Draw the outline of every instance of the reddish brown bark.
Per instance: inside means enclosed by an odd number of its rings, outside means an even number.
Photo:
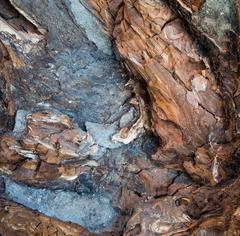
[[[80,7],[75,1],[59,1],[52,5],[46,2],[39,9],[35,9],[34,2],[14,0],[5,3],[0,20],[0,27],[4,33],[0,35],[1,45],[0,68],[4,83],[1,87],[1,111],[7,122],[0,122],[3,127],[0,143],[0,167],[2,172],[13,180],[48,189],[65,188],[69,191],[77,191],[77,186],[82,184],[93,192],[106,191],[111,197],[112,204],[121,213],[112,223],[112,228],[104,228],[100,235],[195,235],[239,235],[240,214],[239,205],[239,108],[239,32],[238,1],[192,0],[101,0],[81,1]],[[6,235],[11,235],[19,224],[13,220],[15,213],[23,213],[26,219],[34,215],[40,223],[37,233],[44,235],[50,224],[56,235],[80,235],[82,228],[45,217],[2,199],[0,205],[4,209],[7,205],[10,210],[6,213],[2,209],[1,218],[7,224],[0,227]],[[106,35],[112,39],[125,70],[120,69],[119,63],[109,52]],[[143,136],[152,131],[159,139],[158,149],[156,153],[154,143],[148,136],[142,141],[139,137]],[[93,26],[81,21],[87,14],[86,8],[90,11],[97,24]],[[20,229],[31,236],[32,228],[23,223]],[[51,6],[54,10],[54,17],[47,19],[45,11],[51,16]],[[104,29],[105,36],[98,35],[98,29]],[[16,20],[14,14],[21,14]],[[126,76],[132,79],[125,82]]]

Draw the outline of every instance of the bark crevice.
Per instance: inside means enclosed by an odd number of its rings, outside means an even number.
[[[63,0],[59,1],[3,0],[0,11],[0,130],[0,169],[2,177],[0,181],[0,223],[0,234],[8,236],[15,235],[92,235],[88,230],[99,235],[216,235],[239,235],[240,212],[239,207],[239,106],[239,41],[238,1],[194,0],[188,1],[172,0],[168,1],[160,0]]]

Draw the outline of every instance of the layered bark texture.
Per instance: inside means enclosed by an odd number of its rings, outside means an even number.
[[[1,172],[0,225],[0,235],[123,235],[127,236],[176,235],[240,235],[239,150],[240,121],[239,116],[240,103],[239,84],[239,4],[237,0],[55,0],[0,0],[0,168]]]
[[[168,165],[175,165],[179,162],[179,168],[183,168],[191,175],[198,179],[202,179],[214,185],[226,177],[225,164],[231,162],[231,157],[234,151],[233,143],[236,136],[236,119],[235,106],[233,100],[237,93],[237,46],[238,42],[237,31],[238,22],[235,1],[208,1],[204,4],[200,1],[173,1],[169,3],[162,1],[124,1],[120,4],[113,4],[120,1],[107,1],[101,5],[94,0],[92,4],[99,17],[103,17],[97,9],[110,9],[110,13],[114,20],[110,21],[108,17],[102,18],[107,26],[113,24],[110,30],[118,48],[119,53],[125,60],[128,67],[136,76],[140,76],[146,81],[152,105],[152,127],[162,139],[163,145],[160,152],[153,158]],[[183,17],[182,21],[179,16],[178,11]],[[188,23],[190,28],[185,28]],[[231,147],[227,148],[229,142]]]
[[[59,235],[66,236],[64,235],[84,236],[88,236],[93,235],[84,229],[77,225],[62,222],[31,211],[26,209],[21,206],[8,201],[4,199],[1,199],[0,211],[1,213],[1,222],[0,233],[3,235],[34,235]]]

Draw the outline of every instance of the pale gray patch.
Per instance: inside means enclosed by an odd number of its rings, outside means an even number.
[[[129,111],[122,116],[120,120],[120,128],[122,128],[126,127],[134,120],[135,116],[135,111],[133,107],[131,107]]]
[[[111,224],[116,215],[115,211],[111,205],[110,201],[107,197],[102,194],[94,194],[80,195],[76,193],[59,190],[54,191],[46,189],[40,189],[29,187],[25,185],[21,185],[14,182],[6,178],[6,187],[5,194],[9,199],[21,204],[34,210],[36,210],[50,217],[55,217],[63,221],[69,221],[80,225],[84,227],[93,232],[100,232]]]
[[[111,42],[108,37],[103,31],[103,30],[100,25],[102,24],[99,21],[91,12],[87,10],[81,2],[82,1],[76,0],[65,0],[65,2],[72,14],[76,23],[83,29],[85,30],[88,39],[94,43],[95,43],[98,48],[105,53],[109,55],[113,54],[112,53],[112,46]]]
[[[24,110],[19,110],[16,112],[15,123],[13,133],[17,136],[22,135],[25,130],[26,126],[26,117],[29,112]]]
[[[231,31],[233,32],[237,29],[234,29],[236,24],[235,23],[236,13],[235,0],[206,0],[206,1],[199,12],[194,13],[192,18],[192,22],[196,27],[210,38],[215,44],[219,49],[223,50],[227,49],[226,46],[226,34]]]
[[[118,127],[117,123],[109,124],[103,124],[88,122],[86,122],[86,128],[93,138],[95,142],[99,145],[103,147],[112,149],[120,147],[123,144],[119,143],[113,143],[111,140],[112,136],[117,132],[118,128]]]

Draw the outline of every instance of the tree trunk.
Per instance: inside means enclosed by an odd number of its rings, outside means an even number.
[[[1,0],[0,7],[0,159],[1,181],[0,216],[0,235],[137,235],[141,236],[160,235],[240,235],[240,211],[239,146],[240,122],[239,117],[240,101],[239,78],[239,2],[235,0],[91,0]]]

